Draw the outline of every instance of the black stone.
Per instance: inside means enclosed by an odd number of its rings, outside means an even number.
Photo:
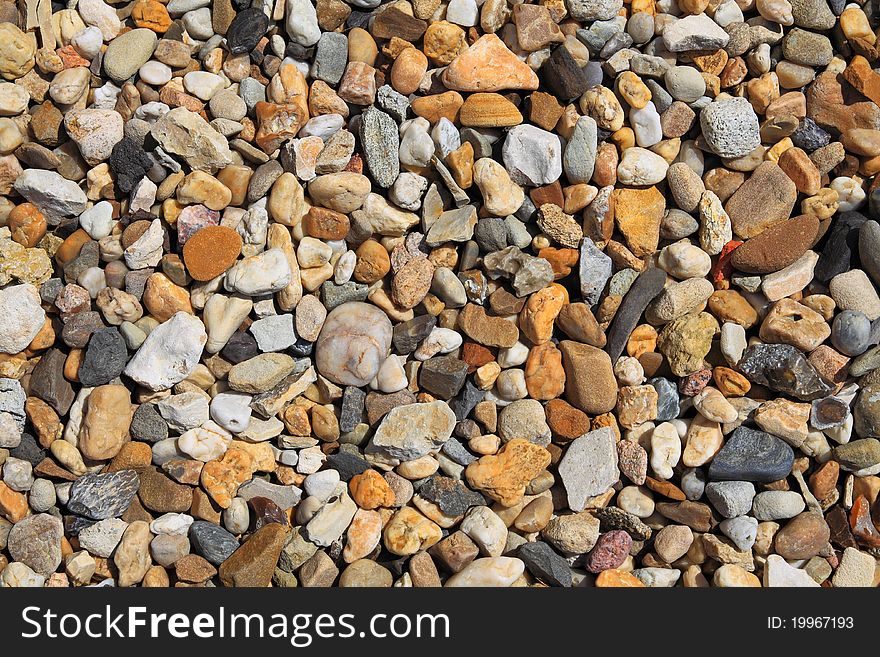
[[[9,450],[9,454],[11,457],[30,462],[33,467],[46,458],[46,451],[39,444],[33,435],[26,433],[22,433],[19,445]]]
[[[470,452],[454,437],[450,437],[443,445],[441,449],[442,453],[459,465],[466,466],[479,459]]]
[[[817,124],[813,119],[807,117],[802,119],[798,127],[791,136],[792,141],[795,146],[809,153],[830,143],[831,135]]]
[[[248,53],[255,48],[268,29],[270,19],[260,8],[250,8],[239,12],[229,25],[226,35],[227,46],[232,54]]]
[[[346,433],[352,431],[357,425],[363,421],[364,405],[366,394],[363,390],[354,386],[349,386],[344,389],[339,420],[339,428],[341,432]]]
[[[340,476],[340,479],[347,482],[353,477],[367,470],[371,467],[367,461],[360,457],[347,452],[341,451],[327,456],[327,464],[329,468],[337,470]]]
[[[565,587],[572,587],[572,577],[571,570],[567,561],[544,542],[538,541],[521,545],[517,552],[517,556],[524,562],[527,569],[537,578],[550,586]]]
[[[417,490],[420,496],[435,504],[444,515],[456,517],[464,515],[468,509],[474,506],[482,506],[487,503],[482,496],[466,487],[461,481],[445,476],[436,475],[427,478]]]
[[[622,354],[632,330],[636,327],[647,305],[663,290],[666,280],[666,272],[659,268],[651,267],[642,272],[633,283],[624,297],[606,334],[607,340],[605,348],[611,359],[612,363],[616,363],[618,359]]]
[[[459,394],[449,404],[459,422],[467,418],[476,405],[483,400],[486,392],[480,389],[469,379],[467,379],[463,388]]]
[[[133,439],[153,443],[166,439],[169,435],[168,425],[157,410],[155,404],[149,403],[143,403],[135,410],[130,427],[130,432]]]
[[[373,16],[373,12],[360,11],[354,8],[346,20],[346,31],[356,27],[360,27],[367,30],[371,17]]]
[[[116,328],[111,327],[99,330],[92,334],[82,362],[78,371],[78,377],[83,386],[92,387],[107,384],[121,374],[127,363],[128,353],[124,340]]]
[[[85,516],[94,520],[101,520],[122,515],[131,503],[138,490],[140,481],[136,470],[126,469],[110,473],[88,474],[76,480],[71,487],[67,508],[73,513]]]
[[[152,161],[143,148],[136,140],[130,137],[125,137],[113,147],[108,163],[116,182],[117,189],[124,194],[129,194],[136,184],[145,176],[147,171],[152,167]],[[165,38],[169,38],[166,33]]]
[[[242,331],[236,331],[230,338],[221,350],[220,354],[222,358],[233,364],[237,364],[250,359],[258,355],[259,351],[255,338],[250,333]]]
[[[436,397],[443,399],[449,399],[457,394],[463,386],[467,375],[468,365],[463,361],[453,356],[440,356],[424,361],[419,370],[419,380],[421,387]]]
[[[789,395],[803,401],[809,401],[829,395],[834,391],[833,387],[823,381],[815,369],[801,351],[791,345],[779,344],[756,344],[747,348],[736,368],[751,381],[768,387],[774,391]]]
[[[240,12],[245,10],[251,6],[251,0],[232,0],[232,5],[235,10]]]
[[[295,343],[289,347],[289,351],[294,355],[300,357],[310,356],[313,352],[314,348],[314,343],[307,340],[301,337],[298,337]]]
[[[66,356],[59,349],[52,349],[44,354],[34,369],[31,376],[29,394],[41,399],[51,406],[60,416],[66,415],[74,400],[75,396],[72,386],[64,377],[63,373]]]
[[[394,326],[392,334],[392,342],[395,350],[401,354],[408,354],[415,350],[418,346],[431,332],[436,325],[436,318],[431,315],[425,314],[416,316],[412,319],[402,322]]]
[[[190,525],[189,536],[193,552],[197,554],[216,566],[222,563],[238,549],[239,544],[235,536],[219,525],[204,520],[197,520]]]
[[[827,283],[830,279],[839,274],[859,267],[858,252],[859,230],[867,218],[859,212],[852,211],[842,213],[834,219],[832,224],[827,233],[824,246],[816,250],[821,254],[814,270],[814,278],[820,282]]]
[[[562,101],[567,102],[583,94],[589,87],[589,81],[586,74],[565,46],[558,46],[540,69],[545,84],[550,92]]]
[[[769,483],[783,479],[790,474],[794,458],[793,449],[781,439],[765,432],[740,426],[729,437],[727,441],[711,462],[708,471],[708,476],[710,480],[745,481],[761,483]]]

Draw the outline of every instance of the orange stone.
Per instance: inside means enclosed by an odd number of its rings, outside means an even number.
[[[165,33],[171,25],[172,21],[168,12],[164,5],[156,0],[137,0],[131,8],[131,16],[133,21],[137,27],[149,29],[160,34]]]
[[[27,498],[25,495],[10,488],[3,482],[0,482],[0,514],[10,522],[16,523],[23,519],[28,513],[29,508]]]
[[[392,507],[395,502],[395,494],[381,474],[374,470],[369,469],[353,477],[349,483],[349,487],[352,498],[361,508],[371,510],[383,507]]]
[[[308,118],[303,109],[302,104],[298,103],[277,104],[260,101],[255,104],[255,112],[258,126],[255,138],[257,146],[268,154],[272,153],[290,138],[294,137]]]
[[[637,577],[627,572],[617,569],[610,569],[601,572],[596,578],[595,582],[595,586],[601,588],[624,588],[628,587],[635,588],[641,588],[645,586]]]
[[[242,244],[241,238],[234,229],[224,226],[206,226],[195,233],[187,240],[183,248],[183,258],[188,272],[192,278],[198,281],[209,281],[226,271],[233,265],[241,252]]]
[[[312,206],[302,220],[302,226],[305,233],[312,237],[324,240],[340,240],[345,238],[349,232],[350,224],[349,218],[344,214],[325,208]]]
[[[589,416],[562,399],[552,399],[546,404],[545,409],[546,420],[556,438],[568,441],[573,440],[590,431],[591,425]]]
[[[562,364],[562,354],[551,341],[534,346],[530,351],[524,369],[525,382],[528,393],[531,398],[539,400],[549,400],[558,397],[564,392],[565,382],[565,374]]]
[[[617,226],[626,239],[626,243],[632,253],[638,257],[654,253],[658,248],[660,226],[666,207],[665,197],[655,186],[644,189],[619,188],[614,190],[612,197],[614,216]]]
[[[240,485],[250,480],[252,476],[252,458],[246,451],[239,449],[228,450],[220,459],[207,462],[202,469],[200,477],[201,486],[216,503],[223,508],[228,508]]]
[[[442,118],[446,118],[454,123],[458,122],[459,113],[464,101],[461,95],[456,91],[448,91],[443,93],[418,97],[413,100],[411,106],[414,113],[434,124]]]
[[[480,92],[489,92],[505,90],[537,90],[539,83],[538,76],[528,65],[511,52],[500,38],[494,34],[486,34],[481,37],[469,48],[454,59],[444,71],[442,78],[447,88],[459,91]]]

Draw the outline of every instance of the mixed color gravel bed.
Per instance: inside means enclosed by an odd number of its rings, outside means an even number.
[[[0,587],[353,587],[523,586],[682,587],[875,586],[880,539],[880,222],[880,87],[877,2],[832,0],[224,0],[0,0]]]

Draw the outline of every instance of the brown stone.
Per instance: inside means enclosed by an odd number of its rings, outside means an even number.
[[[548,425],[556,438],[566,441],[573,440],[590,431],[591,427],[589,416],[562,399],[552,399],[545,406],[545,414]]]
[[[237,587],[264,587],[269,586],[276,565],[287,536],[287,528],[277,523],[270,523],[259,529],[219,567],[219,575],[224,586]]]
[[[515,324],[503,318],[488,316],[482,306],[468,303],[460,312],[458,316],[458,325],[466,335],[477,342],[487,346],[507,348],[512,346],[518,341],[519,331]]]
[[[734,234],[742,238],[751,238],[767,229],[788,219],[797,199],[797,189],[794,183],[777,164],[768,161],[761,164],[747,181],[741,185],[725,204],[725,209],[730,217]]]
[[[349,218],[344,214],[325,208],[311,206],[303,218],[302,225],[304,232],[312,237],[324,240],[341,240],[347,236],[350,226]]]
[[[366,240],[356,250],[357,259],[353,275],[356,280],[362,283],[372,284],[382,279],[390,271],[391,265],[390,257],[385,247],[375,240]]]
[[[828,543],[830,536],[830,530],[825,520],[821,514],[813,512],[803,512],[792,519],[776,533],[774,544],[775,551],[784,558],[794,560],[809,559],[819,554]]]
[[[187,240],[183,248],[183,257],[189,274],[197,281],[208,281],[218,276],[230,268],[241,253],[242,241],[237,231],[225,226],[206,226],[195,233]]]
[[[463,126],[474,127],[487,127],[491,128],[508,127],[520,124],[523,120],[522,114],[512,102],[500,94],[494,93],[473,93],[466,99],[460,110],[459,119]]]
[[[778,271],[792,264],[806,252],[814,243],[819,226],[819,220],[814,215],[800,215],[771,227],[748,240],[732,252],[731,263],[736,269],[747,273],[766,274]]]
[[[558,343],[562,353],[567,382],[566,397],[574,406],[589,414],[598,414],[611,411],[617,403],[618,388],[613,372],[611,360],[607,353],[596,347],[566,340]]]

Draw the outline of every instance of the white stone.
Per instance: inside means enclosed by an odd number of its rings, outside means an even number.
[[[257,296],[277,292],[283,289],[290,283],[291,275],[291,270],[284,251],[279,248],[271,248],[257,255],[246,258],[238,262],[226,274],[224,285],[226,290],[250,296]]]
[[[72,139],[77,145],[83,157],[89,165],[96,166],[110,157],[113,147],[124,137],[124,122],[122,116],[117,112],[111,109],[79,109],[70,111],[65,114],[64,121],[65,128]]]
[[[763,574],[763,587],[800,587],[813,588],[821,586],[805,571],[791,565],[782,557],[775,554],[771,554],[767,558]]]
[[[213,294],[204,305],[203,318],[207,332],[206,352],[211,353],[216,353],[222,349],[249,314],[254,305],[250,299],[245,299],[235,296],[226,296],[219,294]]]
[[[10,286],[0,290],[0,353],[14,354],[23,351],[37,335],[45,323],[46,315],[42,308],[39,292],[35,286],[27,283],[19,285]]]
[[[448,5],[446,11],[446,20],[452,23],[465,27],[471,27],[476,25],[479,17],[479,9],[475,0],[451,0]]]
[[[326,456],[319,446],[305,448],[299,452],[299,457],[296,469],[297,473],[310,475],[318,471],[322,466],[326,460]]]
[[[617,169],[618,181],[625,185],[643,186],[657,184],[665,179],[669,166],[665,159],[655,153],[644,148],[632,147],[625,150]]]
[[[78,536],[80,547],[86,550],[92,555],[104,558],[110,557],[121,539],[128,523],[118,518],[107,518],[81,530]]]
[[[38,169],[26,169],[15,181],[14,188],[17,193],[36,206],[45,215],[50,218],[58,218],[68,216],[79,215],[86,209],[87,199],[86,195],[76,183],[66,179],[54,171]]]
[[[657,477],[662,480],[669,480],[673,475],[673,469],[679,462],[682,450],[681,440],[674,425],[668,422],[664,422],[654,428],[651,434],[650,447],[650,464]]]
[[[150,211],[156,199],[158,188],[156,184],[147,177],[145,175],[134,187],[131,192],[129,207],[131,212],[136,212],[137,210]]]
[[[433,140],[428,132],[430,125],[425,119],[420,117],[404,122],[399,129],[400,135],[399,158],[401,163],[410,167],[425,167],[430,163],[435,147]]]
[[[629,113],[630,123],[633,128],[638,146],[645,148],[652,146],[660,142],[663,138],[663,134],[660,120],[660,116],[653,102],[649,101],[645,107],[639,109],[635,108],[631,108]],[[625,156],[630,149],[624,152]]]
[[[157,409],[170,428],[181,433],[199,426],[206,422],[209,418],[208,397],[202,392],[185,392],[180,394],[171,395],[160,400],[155,404]]]
[[[80,227],[88,233],[91,238],[97,241],[109,235],[112,231],[115,222],[112,216],[113,212],[113,206],[107,201],[100,201],[80,215],[79,220]]]
[[[172,75],[172,71],[170,67],[163,63],[155,60],[150,60],[140,67],[138,75],[145,83],[156,86],[162,86],[171,80]],[[186,79],[191,73],[184,77],[184,84]]]
[[[121,29],[121,22],[113,8],[101,0],[79,0],[76,6],[76,8],[85,24],[96,27],[100,30],[104,40],[109,41],[116,37],[119,33]]]
[[[712,264],[711,257],[701,249],[685,239],[665,247],[661,250],[658,260],[658,265],[670,275],[681,280],[698,277],[704,277],[711,269]]]
[[[562,142],[559,136],[529,124],[524,124],[511,128],[508,132],[502,148],[503,161],[512,181],[522,185],[539,186],[555,182],[562,175]]]
[[[332,469],[328,469],[311,474],[306,477],[303,486],[307,495],[318,499],[323,503],[327,501],[332,496],[340,481],[339,471]]]
[[[184,76],[183,81],[185,89],[190,93],[205,101],[209,101],[212,97],[226,86],[226,80],[221,76],[205,71],[191,71]]]
[[[569,446],[558,466],[559,475],[566,490],[569,508],[573,511],[578,512],[584,510],[588,498],[604,493],[620,478],[615,435],[609,427],[603,427],[587,433],[573,441]]]
[[[99,27],[90,26],[81,30],[71,39],[71,43],[78,54],[87,59],[92,60],[100,51],[103,41],[103,35]]]
[[[321,36],[321,31],[318,23],[316,9],[310,0],[287,0],[286,32],[292,41],[304,47],[309,47],[317,43]]]
[[[250,404],[253,398],[248,394],[232,391],[218,393],[210,402],[210,418],[224,429],[234,434],[240,433],[247,430],[251,421],[252,411]]]
[[[346,483],[339,483],[333,494],[336,500],[323,505],[311,518],[302,530],[303,536],[310,542],[320,547],[327,547],[341,537],[350,524],[358,508],[354,501],[348,496]]]
[[[219,458],[226,452],[232,441],[231,434],[213,421],[209,420],[203,425],[187,431],[177,439],[177,446],[180,451],[199,461],[206,462]]]
[[[735,367],[741,358],[743,353],[747,346],[747,342],[745,330],[741,325],[730,322],[725,322],[721,328],[720,348],[722,354],[730,367]]]
[[[266,317],[253,323],[249,330],[254,337],[261,352],[283,351],[295,343],[297,338],[294,328],[292,314],[283,314]]]
[[[223,523],[227,530],[234,534],[241,534],[246,532],[249,526],[250,520],[250,513],[248,508],[247,501],[240,497],[236,497],[232,499],[229,507],[223,511],[222,517]]]
[[[167,535],[187,535],[190,527],[194,521],[193,517],[187,514],[179,513],[166,513],[153,520],[150,524],[150,531],[154,534],[158,535],[162,534]]]
[[[509,587],[523,575],[525,565],[519,558],[499,556],[479,558],[474,560],[457,573],[451,576],[445,583],[444,587]]]
[[[126,265],[133,270],[154,267],[159,263],[163,254],[164,232],[161,220],[157,218],[152,221],[149,228],[133,243],[123,252]]]
[[[461,523],[460,530],[475,542],[484,556],[495,557],[501,556],[504,551],[507,539],[508,530],[503,520],[487,506],[479,506],[470,508]]]
[[[401,360],[398,356],[391,354],[381,365],[375,379],[371,384],[372,388],[385,393],[392,393],[402,390],[408,386],[409,382]]]
[[[421,361],[427,360],[438,354],[445,354],[450,353],[462,345],[463,341],[462,335],[457,331],[447,328],[435,327],[416,350],[413,355],[416,360]]]
[[[124,373],[139,384],[155,391],[168,389],[188,377],[197,365],[207,338],[204,326],[199,318],[184,312],[180,311],[152,331],[124,369]]]
[[[461,145],[461,141],[459,131],[451,121],[445,117],[441,117],[434,127],[431,132],[431,136],[436,146],[437,151],[441,160],[445,160],[450,153],[458,149]]]

